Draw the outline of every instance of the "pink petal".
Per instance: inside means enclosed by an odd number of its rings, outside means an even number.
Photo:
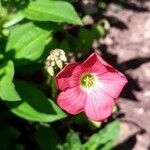
[[[100,62],[104,65],[108,67],[113,68],[110,64],[109,64],[101,57],[97,54],[99,57],[98,58]]]
[[[82,64],[85,68],[86,69],[90,72],[94,72],[95,74],[95,75],[99,76],[100,83],[99,84],[100,88],[106,93],[114,98],[117,98],[121,92],[123,88],[127,82],[127,80],[125,76],[121,73],[117,71],[109,64],[98,55],[99,54],[94,53],[90,55],[87,60],[82,63]]]
[[[56,82],[57,86],[60,90],[64,90],[69,87],[70,87],[70,80],[72,76],[73,71],[78,65],[78,63],[72,63],[67,65],[57,74],[56,78]]]
[[[117,72],[110,72],[108,71],[103,74],[99,75],[99,87],[106,93],[114,98],[117,98],[121,92],[123,88],[126,84],[128,82],[125,76],[121,73],[116,71]]]
[[[66,111],[71,114],[77,114],[81,112],[82,111],[83,111],[85,103],[86,97],[86,93],[78,88],[79,87],[73,87],[75,88],[70,88],[65,91],[61,92],[60,93],[57,98],[57,102],[60,107]]]
[[[98,87],[97,87],[93,89],[91,89],[93,90],[89,92],[87,98],[88,98],[85,105],[85,113],[89,119],[97,121],[102,121],[109,117],[111,115],[113,106],[114,104],[114,99],[106,94]]]
[[[80,80],[82,75],[87,72],[85,68],[80,64],[73,70],[72,76],[69,82],[70,82],[70,87],[80,86]]]
[[[105,64],[104,66],[103,61],[101,63],[102,58],[97,54],[96,53],[92,53],[86,60],[86,61],[83,62],[82,65],[85,69],[86,67],[87,72],[97,72],[98,74],[102,74],[106,72],[107,70],[107,65],[105,68]]]

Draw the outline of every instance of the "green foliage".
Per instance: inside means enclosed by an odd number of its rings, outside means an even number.
[[[66,117],[65,113],[51,100],[48,99],[41,91],[37,89],[32,85],[20,80],[16,80],[15,83],[16,88],[22,100],[21,102],[6,103],[12,112],[17,115],[25,119],[33,121],[46,122],[52,122],[63,118]]]
[[[67,135],[66,139],[66,143],[61,147],[62,146],[58,147],[63,150],[77,150],[75,149],[81,150],[82,148],[81,142],[78,134],[76,133],[72,130],[70,130],[70,131]]]
[[[78,134],[72,130],[68,133],[66,139],[66,143],[64,145],[60,146],[59,147],[60,150],[77,150],[75,149],[82,150],[111,150],[117,137],[118,137],[119,131],[119,121],[114,121],[110,123],[102,129],[100,129],[98,133],[93,134],[88,140],[86,143],[82,144]]]
[[[42,54],[43,53],[46,41],[51,32],[38,27],[31,23],[28,23],[26,24],[14,27],[11,31],[10,37],[9,37],[6,49],[6,54],[13,58],[14,59],[15,65],[19,66],[24,64],[29,63],[32,61],[34,61],[39,58]]]
[[[0,96],[2,100],[11,101],[20,101],[21,99],[15,88],[15,86],[13,82],[14,70],[14,66],[12,61],[7,61],[9,62],[6,62],[1,65],[0,72]]]
[[[7,19],[3,25],[4,28],[7,28],[12,26],[24,19],[24,17],[22,13],[21,12],[17,12],[19,13],[11,14],[9,15]]]
[[[119,123],[118,121],[114,121],[114,122],[108,124],[105,128],[101,129],[98,133],[93,134],[89,139],[84,145],[84,149],[87,150],[100,150],[98,149],[107,150],[111,150],[112,147],[118,136],[119,132]]]
[[[106,35],[106,29],[99,21],[87,25],[83,24],[81,18],[84,18],[85,14],[82,9],[79,12],[75,11],[81,7],[77,7],[80,3],[73,0],[1,0],[0,3],[0,123],[0,150],[23,150],[27,149],[46,150],[55,150],[59,149],[64,150],[110,150],[112,147],[117,137],[119,129],[119,124],[117,120],[109,124],[96,133],[92,130],[96,128],[90,124],[86,117],[82,117],[77,119],[68,117],[56,104],[56,96],[58,92],[56,88],[54,80],[49,78],[44,68],[44,62],[51,49],[56,48],[63,48],[67,53],[71,52],[76,56],[80,53],[83,55],[87,54],[91,48],[94,40],[98,40]],[[72,124],[80,127],[81,123],[92,133],[88,140],[83,136],[82,130],[77,132],[70,129],[68,135],[67,133]],[[97,7],[104,9],[105,5],[105,1],[100,1]],[[67,135],[65,140],[65,135]]]
[[[31,2],[25,10],[23,10],[23,13],[28,19],[42,21],[48,21],[63,22],[75,24],[81,25],[82,23],[80,19],[72,6],[67,2],[60,1],[42,0],[39,0]]]

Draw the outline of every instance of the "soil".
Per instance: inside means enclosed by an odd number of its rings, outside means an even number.
[[[107,60],[116,67],[127,76],[129,82],[124,91],[119,99],[118,104],[120,109],[121,123],[121,129],[119,138],[117,144],[119,145],[114,149],[119,150],[150,150],[150,1],[139,1],[132,0],[124,2],[120,5],[116,3],[110,3],[104,15],[108,20],[111,26],[108,35],[104,39],[100,40],[100,50],[103,56]]]

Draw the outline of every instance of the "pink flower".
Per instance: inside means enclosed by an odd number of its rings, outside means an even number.
[[[66,111],[71,114],[77,114],[83,111],[89,119],[97,121],[101,121],[104,120],[111,115],[113,106],[115,102],[115,100],[119,95],[127,82],[127,80],[125,76],[121,73],[116,70],[110,65],[101,58],[98,54],[94,53],[89,56],[89,58],[81,64],[76,63],[72,63],[65,66],[63,70],[57,74],[56,79],[57,85],[58,87],[61,91],[58,96],[57,98],[57,102],[60,107]]]

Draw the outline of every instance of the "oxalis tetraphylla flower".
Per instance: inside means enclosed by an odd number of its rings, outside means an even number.
[[[61,91],[58,96],[57,98],[57,102],[60,107],[66,111],[71,114],[77,114],[83,111],[90,120],[100,121],[104,120],[111,115],[112,111],[112,109],[115,103],[115,99],[118,97],[126,83],[127,83],[127,79],[126,78],[123,74],[116,70],[109,64],[102,59],[98,54],[94,53],[93,53],[82,64],[75,63],[71,63],[67,65],[57,74],[56,79],[57,85],[58,87]]]

